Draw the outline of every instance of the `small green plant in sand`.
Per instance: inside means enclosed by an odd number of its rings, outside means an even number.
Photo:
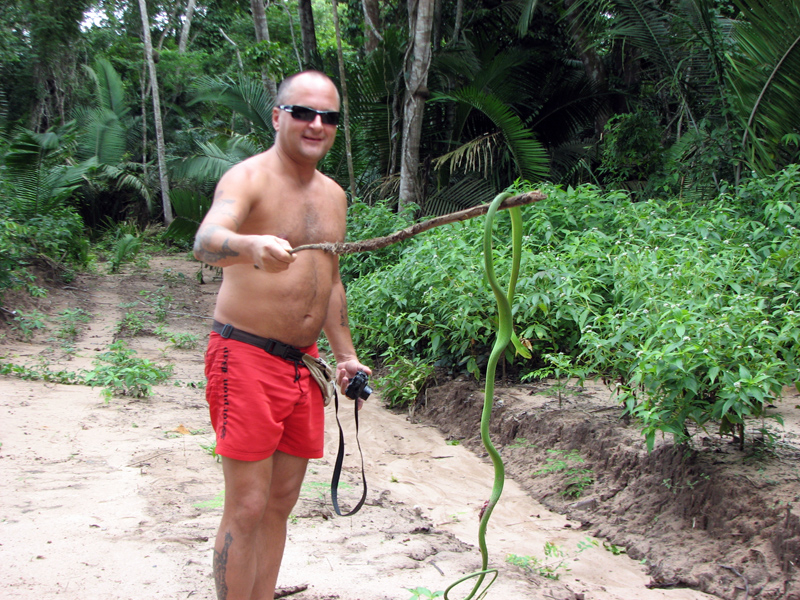
[[[217,462],[221,462],[221,457],[216,451],[216,440],[207,443],[209,444],[200,443],[200,447],[204,450],[203,451],[213,457]]]
[[[163,325],[159,325],[154,332],[159,339],[169,342],[169,346],[172,348],[181,349],[194,349],[198,346],[199,338],[197,334],[173,332],[167,330]]]
[[[109,350],[100,355],[95,362],[96,366],[93,370],[86,372],[84,376],[84,383],[93,387],[104,387],[103,393],[107,400],[114,396],[130,396],[136,398],[148,397],[152,392],[152,386],[164,382],[172,373],[172,365],[158,365],[148,360],[137,357],[135,350],[130,349],[123,341],[117,341],[111,345]]]
[[[87,323],[91,320],[92,315],[82,309],[78,308],[76,309],[66,309],[60,312],[56,318],[60,325],[59,329],[56,332],[56,336],[68,342],[75,340],[80,332],[80,325]]]
[[[568,454],[564,454],[562,450],[548,449],[547,452],[551,456],[546,459],[546,465],[542,468],[534,472],[534,475],[557,473],[564,473],[567,477],[565,489],[560,492],[563,496],[575,498],[580,497],[585,489],[594,482],[593,472],[589,469],[582,468],[576,465],[584,463],[584,460],[576,449],[571,450]]]
[[[165,293],[165,286],[161,286],[155,291],[143,290],[139,293],[144,299],[144,303],[152,308],[156,322],[162,323],[166,321],[168,313],[174,299],[172,295]]]
[[[45,328],[45,315],[36,309],[29,311],[18,310],[12,320],[12,328],[17,334],[22,341],[30,341],[36,331],[41,330]]]
[[[408,588],[408,591],[412,593],[412,596],[408,600],[423,600],[437,598],[443,596],[444,591],[431,592],[428,588],[422,587],[418,587],[416,588]]]
[[[535,447],[535,443],[528,441],[527,438],[521,437],[516,437],[514,442],[506,446],[511,449],[520,448],[531,448]]]
[[[111,251],[109,268],[111,273],[118,273],[123,263],[132,261],[141,249],[142,243],[141,239],[127,232],[117,240]]]
[[[0,362],[0,374],[16,377],[20,379],[32,381],[44,381],[52,383],[69,384],[78,384],[83,382],[81,376],[72,371],[62,370],[55,371],[51,370],[47,359],[41,357],[37,365],[21,365],[5,362]]]
[[[556,354],[550,353],[545,353],[542,357],[548,364],[544,367],[522,376],[521,380],[536,379],[544,379],[550,377],[555,378],[556,383],[546,392],[557,396],[560,408],[564,395],[573,395],[577,393],[574,389],[570,389],[569,382],[573,379],[577,379],[578,385],[582,385],[587,376],[586,370],[573,364],[572,358],[560,352]]]
[[[119,336],[134,337],[145,331],[149,327],[148,314],[144,311],[130,311],[125,314],[121,320],[117,323],[116,332]]]
[[[194,504],[194,507],[202,509],[208,509],[223,508],[225,495],[223,490],[216,495],[213,499],[199,502]]]
[[[576,551],[570,554],[563,547],[551,542],[545,542],[543,550],[544,554],[544,560],[534,556],[510,554],[506,557],[506,562],[538,575],[549,579],[558,580],[562,573],[571,571],[565,564],[567,560],[587,550],[597,547],[599,544],[597,540],[588,537],[578,543]]]

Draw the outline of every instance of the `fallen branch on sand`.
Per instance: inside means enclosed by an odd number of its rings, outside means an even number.
[[[298,586],[286,587],[280,588],[275,591],[274,596],[275,600],[282,598],[305,591],[308,587],[308,585],[303,584]]]

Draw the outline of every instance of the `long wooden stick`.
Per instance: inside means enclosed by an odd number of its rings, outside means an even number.
[[[377,250],[407,239],[432,228],[447,224],[466,220],[486,214],[490,204],[485,204],[460,211],[437,217],[415,224],[386,236],[353,242],[331,242],[303,245],[294,248],[289,252],[293,254],[303,250],[319,249],[337,255],[342,255]],[[534,191],[508,198],[499,206],[499,210],[530,204],[545,199],[546,195],[538,191]]]

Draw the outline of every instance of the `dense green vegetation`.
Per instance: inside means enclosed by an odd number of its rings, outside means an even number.
[[[723,430],[741,433],[743,418],[764,416],[764,406],[796,378],[795,341],[797,166],[800,161],[800,4],[778,0],[421,0],[394,3],[383,0],[312,1],[176,0],[11,0],[0,7],[0,304],[10,289],[40,296],[36,273],[70,274],[106,261],[113,272],[133,258],[157,226],[168,226],[163,243],[185,249],[209,204],[214,183],[229,166],[270,146],[274,83],[302,68],[321,68],[347,89],[350,151],[342,134],[320,168],[349,191],[353,239],[373,238],[422,217],[486,202],[509,186],[544,188],[550,199],[526,210],[525,269],[519,282],[515,316],[518,333],[534,354],[530,361],[507,355],[509,372],[522,377],[598,374],[613,386],[650,441],[658,429],[684,438],[686,421],[721,423]],[[490,343],[493,312],[479,262],[479,221],[437,230],[400,247],[343,260],[358,344],[392,366],[387,381],[403,401],[413,400],[432,364],[480,376]],[[506,232],[501,218],[497,233],[498,261],[504,263]],[[333,18],[335,5],[342,32],[337,40]],[[432,50],[429,65],[420,47]]]
[[[771,177],[751,180],[745,185],[701,204],[682,200],[631,202],[626,192],[604,192],[589,184],[575,188],[541,186],[549,198],[525,209],[523,273],[518,282],[514,316],[516,331],[533,353],[531,361],[514,356],[510,345],[506,357],[523,377],[562,355],[562,372],[575,376],[593,374],[613,386],[629,412],[640,420],[651,446],[658,430],[686,438],[688,421],[704,427],[711,421],[739,434],[744,418],[765,416],[767,406],[780,397],[782,388],[798,380],[797,344],[800,333],[800,215],[797,210],[800,168],[793,166]],[[401,353],[419,363],[468,370],[479,377],[493,340],[495,307],[484,277],[480,255],[481,219],[435,229],[408,243],[401,252],[385,257],[379,267],[350,256],[341,259],[350,278],[348,290],[357,346],[391,358]],[[501,226],[496,230],[496,258],[499,273],[509,272],[510,230]],[[370,218],[361,212],[354,217],[354,231]],[[365,268],[354,273],[354,263]]]

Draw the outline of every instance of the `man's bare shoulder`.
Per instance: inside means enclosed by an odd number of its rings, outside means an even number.
[[[328,176],[318,171],[316,173],[319,183],[324,188],[325,192],[336,200],[342,202],[346,205],[347,200],[345,191],[343,189],[337,182]]]
[[[269,175],[271,169],[275,164],[275,158],[269,150],[250,157],[231,167],[223,176],[221,181],[229,180],[244,183],[255,179],[262,180]]]

